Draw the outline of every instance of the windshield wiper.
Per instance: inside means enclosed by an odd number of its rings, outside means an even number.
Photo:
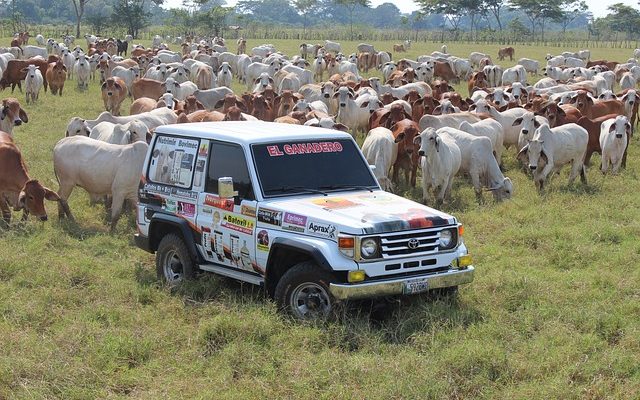
[[[321,186],[318,188],[322,189],[333,190],[342,189],[346,189],[353,190],[351,189],[364,190],[368,190],[369,192],[373,192],[373,190],[370,186],[358,185],[352,185],[345,184],[341,185],[327,185]]]
[[[265,192],[271,193],[275,192],[284,193],[295,192],[293,191],[304,193],[311,193],[320,194],[324,196],[329,196],[326,192],[316,189],[308,188],[301,186],[283,186],[281,187],[266,189]]]

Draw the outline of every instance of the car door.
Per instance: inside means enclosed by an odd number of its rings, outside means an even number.
[[[198,203],[198,224],[202,232],[202,243],[207,261],[253,273],[260,273],[255,261],[255,253],[254,232],[256,224],[256,200],[243,148],[239,145],[225,142],[211,141],[204,190],[200,195]],[[218,195],[218,180],[222,177],[232,177],[234,184],[234,190],[238,194],[233,198],[223,198]]]

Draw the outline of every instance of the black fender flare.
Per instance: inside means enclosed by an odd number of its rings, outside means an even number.
[[[267,262],[267,267],[269,267],[273,261],[272,258],[276,249],[287,249],[299,251],[309,254],[314,261],[323,269],[328,271],[333,272],[333,269],[323,253],[317,248],[308,243],[293,240],[293,239],[279,237],[274,239],[269,252],[269,256]]]
[[[193,231],[186,220],[177,216],[158,212],[153,214],[149,226],[149,246],[151,251],[155,252],[162,237],[158,237],[157,230],[153,228],[159,224],[170,225],[176,227],[182,235],[186,246],[194,260],[200,260],[201,258],[197,250]]]

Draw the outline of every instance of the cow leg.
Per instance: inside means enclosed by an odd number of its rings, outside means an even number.
[[[58,215],[59,219],[64,219],[66,215],[71,220],[73,220],[73,216],[71,214],[67,201],[74,188],[74,185],[63,185],[61,184],[57,193],[61,200],[58,203]]]
[[[477,202],[481,204],[485,201],[484,200],[482,194],[482,186],[480,181],[480,177],[476,170],[475,171],[470,173],[470,175],[474,189],[476,197]]]
[[[2,217],[4,224],[9,225],[11,220],[11,210],[3,194],[0,193],[0,209],[2,212]]]
[[[582,164],[578,162],[575,158],[572,162],[572,165],[569,178],[569,185],[571,185],[580,172],[582,168]]]
[[[125,198],[121,193],[115,193],[112,200],[111,221],[111,226],[110,228],[111,232],[114,232],[121,214],[122,209]]]

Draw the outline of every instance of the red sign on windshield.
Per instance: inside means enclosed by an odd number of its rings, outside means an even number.
[[[275,157],[285,155],[309,154],[316,153],[329,153],[342,152],[343,148],[341,143],[337,142],[315,142],[311,143],[299,143],[279,145],[272,145],[266,146],[268,152],[271,157]]]

